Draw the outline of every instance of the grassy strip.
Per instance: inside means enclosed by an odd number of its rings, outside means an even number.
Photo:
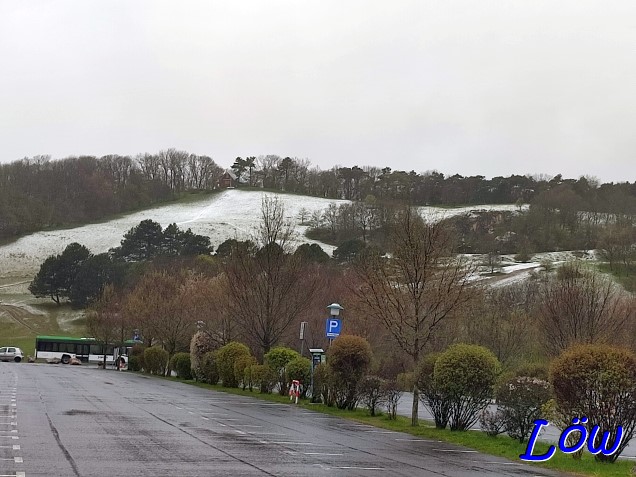
[[[488,437],[484,433],[476,431],[462,432],[436,429],[431,422],[420,420],[420,426],[415,428],[410,425],[410,418],[399,416],[397,420],[390,420],[384,415],[372,417],[364,410],[346,411],[320,404],[313,404],[306,400],[300,400],[299,406],[311,410],[388,430],[405,433],[418,437],[436,440],[459,445],[488,454],[504,458],[520,463],[519,455],[525,453],[527,443],[522,444],[506,436]],[[591,454],[585,452],[580,460],[576,460],[569,456],[557,451],[553,458],[546,462],[529,464],[575,475],[601,477],[621,477],[632,475],[631,471],[634,467],[634,463],[627,460],[620,460],[613,464],[598,463]],[[185,381],[175,378],[164,378],[176,381],[182,382],[202,388],[243,396],[247,396],[273,402],[290,404],[288,397],[275,394],[264,394],[233,388],[225,388],[219,385],[212,385],[190,381]],[[534,454],[539,455],[545,453],[548,449],[549,445],[540,441],[535,447]]]

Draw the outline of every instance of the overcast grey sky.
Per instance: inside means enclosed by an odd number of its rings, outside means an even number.
[[[596,176],[606,181],[636,181],[636,1],[608,1],[452,1],[347,1],[136,1],[132,0],[18,1],[0,0],[0,162],[49,153],[55,158],[81,154],[133,154],[173,147],[211,156],[222,166],[229,166],[236,156],[271,154],[307,158],[323,168],[339,165],[376,165],[421,172],[432,168],[445,173],[500,175],[535,173]]]

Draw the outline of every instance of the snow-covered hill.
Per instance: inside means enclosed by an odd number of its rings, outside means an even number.
[[[102,253],[113,247],[118,246],[125,232],[143,220],[150,219],[159,222],[163,227],[175,222],[183,229],[191,228],[195,233],[209,236],[215,247],[229,238],[247,239],[260,220],[260,208],[263,195],[277,195],[284,204],[287,217],[298,225],[298,212],[304,208],[311,214],[315,210],[322,211],[332,202],[343,203],[348,201],[284,194],[265,193],[260,191],[246,191],[233,189],[227,190],[196,202],[172,204],[129,214],[123,217],[102,223],[61,230],[38,232],[24,237],[14,242],[0,247],[0,280],[6,283],[18,278],[30,280],[44,260],[50,255],[59,253],[70,243],[77,242],[86,246],[94,253]],[[498,205],[494,206],[476,206],[448,209],[443,209],[432,207],[419,207],[423,216],[431,218],[441,218],[466,213],[475,210],[514,210],[515,205]],[[307,226],[298,226],[298,243],[313,242],[304,236]],[[328,254],[333,251],[333,247],[320,243]]]
[[[182,229],[191,228],[194,233],[210,236],[213,246],[217,246],[228,238],[247,239],[260,220],[261,199],[266,193],[258,191],[243,191],[234,189],[225,191],[200,201],[180,204],[171,204],[130,214],[107,222],[87,225],[69,229],[39,232],[23,237],[15,242],[0,247],[0,279],[26,277],[31,278],[38,269],[40,264],[50,255],[59,253],[70,243],[77,242],[86,246],[94,253],[102,253],[113,247],[118,246],[125,232],[145,219],[151,219],[159,223],[164,227],[174,222]],[[286,216],[296,224],[299,211],[304,208],[311,212],[324,209],[332,202],[341,203],[346,201],[285,194],[267,194],[278,196],[285,206]],[[307,226],[298,226],[298,242],[312,242],[303,236]],[[328,253],[333,252],[333,247],[321,244]]]

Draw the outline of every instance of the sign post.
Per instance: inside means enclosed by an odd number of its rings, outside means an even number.
[[[299,338],[301,342],[301,349],[300,353],[302,357],[304,350],[304,342],[305,330],[308,323],[306,322],[301,322],[300,327],[300,334]]]
[[[330,339],[330,342],[335,338],[340,335],[342,323],[341,319],[336,318],[332,316],[326,320],[326,337]]]

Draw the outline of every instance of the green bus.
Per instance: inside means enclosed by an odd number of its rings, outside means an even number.
[[[72,358],[78,358],[81,362],[88,363],[95,363],[102,362],[106,355],[106,364],[113,364],[117,357],[122,357],[127,365],[129,350],[140,341],[126,340],[121,348],[114,345],[108,345],[105,350],[102,343],[93,338],[84,338],[57,336],[37,336],[35,346],[35,359],[45,360],[58,359],[64,364],[68,364]]]

